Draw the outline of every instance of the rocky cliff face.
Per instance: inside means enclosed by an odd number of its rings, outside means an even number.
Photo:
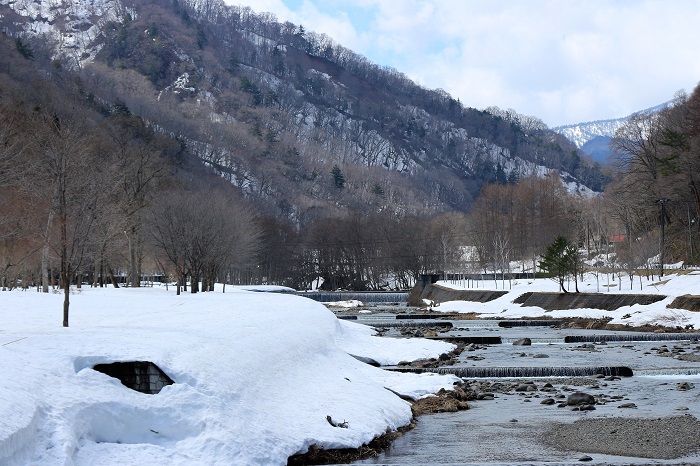
[[[382,67],[322,36],[246,8],[230,7],[217,0],[125,0],[59,1],[1,0],[0,24],[5,32],[30,46],[36,60],[73,69],[90,96],[111,105],[117,103],[163,132],[179,139],[197,161],[220,174],[275,215],[298,219],[324,211],[343,209],[380,210],[389,207],[407,211],[467,209],[485,182],[512,183],[523,177],[559,172],[571,190],[588,193],[602,188],[606,180],[598,167],[564,137],[545,128],[528,128],[518,121],[464,106],[443,91],[423,89],[398,71]],[[337,166],[345,181],[340,187],[330,172]]]

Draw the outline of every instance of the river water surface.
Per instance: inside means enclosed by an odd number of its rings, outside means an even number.
[[[361,461],[356,464],[439,464],[443,465],[486,464],[700,464],[700,457],[664,461],[597,454],[589,454],[593,462],[580,463],[586,453],[576,450],[575,443],[566,452],[546,446],[541,438],[547,430],[558,423],[570,423],[586,417],[664,417],[688,414],[700,419],[700,375],[700,363],[665,355],[665,347],[686,354],[700,353],[700,344],[696,341],[632,341],[624,341],[599,344],[563,343],[566,335],[618,334],[625,335],[629,332],[615,332],[526,327],[502,328],[495,323],[454,321],[451,335],[500,336],[504,343],[497,345],[478,345],[477,350],[463,352],[456,367],[531,367],[628,366],[638,375],[612,380],[578,378],[516,379],[520,381],[533,381],[539,386],[548,381],[559,389],[568,384],[567,391],[580,390],[595,396],[618,396],[619,402],[597,405],[595,411],[578,411],[539,404],[547,393],[526,394],[522,393],[495,394],[495,399],[470,402],[471,409],[459,412],[422,415],[415,428],[393,442],[391,449],[377,457]],[[532,346],[513,346],[512,341],[527,336],[533,340]],[[680,382],[689,382],[698,387],[686,391],[677,389]],[[618,409],[621,403],[635,403],[635,409]],[[514,378],[497,380],[515,382]]]

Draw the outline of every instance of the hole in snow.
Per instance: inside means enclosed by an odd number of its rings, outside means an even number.
[[[92,368],[97,371],[118,379],[127,387],[140,392],[148,394],[158,394],[164,386],[173,384],[173,380],[167,375],[157,366],[153,363],[148,361],[133,361],[129,362],[118,362],[107,364],[97,364]]]

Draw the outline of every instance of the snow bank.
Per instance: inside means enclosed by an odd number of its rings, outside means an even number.
[[[359,362],[347,352],[387,363],[432,356],[451,349],[446,343],[376,338],[363,326],[338,321],[323,305],[301,297],[239,290],[178,296],[159,289],[86,289],[71,296],[71,328],[61,328],[61,295],[17,291],[0,293],[0,401],[0,464],[39,464],[286,464],[287,457],[317,444],[326,448],[357,447],[387,430],[407,424],[411,418],[410,405],[387,389],[415,398],[452,385],[455,377],[390,373]],[[91,369],[96,364],[122,361],[152,361],[176,382],[153,396],[133,391],[111,377]],[[347,428],[332,427],[326,416],[337,422],[347,422]]]
[[[558,286],[554,281],[546,279],[528,280],[518,280],[511,283],[498,281],[498,290],[504,286],[509,293],[488,303],[481,303],[461,301],[453,301],[442,303],[432,310],[440,312],[457,313],[474,312],[482,318],[493,318],[504,319],[526,317],[548,317],[555,318],[574,317],[597,318],[612,318],[611,323],[635,326],[648,325],[659,325],[672,327],[692,325],[696,329],[700,329],[700,313],[666,307],[678,296],[700,294],[700,271],[678,274],[668,274],[661,279],[649,280],[635,277],[631,288],[629,278],[622,277],[622,283],[618,282],[616,277],[603,275],[597,277],[588,274],[584,281],[579,284],[579,291],[593,293],[616,293],[627,294],[634,293],[663,295],[667,297],[653,304],[625,306],[613,311],[590,309],[559,310],[547,312],[537,307],[524,307],[512,301],[525,292],[541,291],[554,292],[558,291]],[[494,281],[479,282],[480,289],[497,289]],[[454,282],[440,281],[440,285],[457,289],[467,289]]]

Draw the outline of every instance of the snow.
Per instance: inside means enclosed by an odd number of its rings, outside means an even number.
[[[103,25],[110,21],[119,21],[127,11],[118,0],[107,0],[71,1],[61,2],[53,0],[16,0],[12,1],[2,0],[0,3],[9,6],[20,16],[27,18],[28,22],[23,25],[25,34],[35,36],[45,35],[47,39],[56,42],[56,55],[68,58],[73,65],[91,61],[102,46],[96,43],[96,39],[100,36]],[[136,13],[129,11],[134,18]]]
[[[597,309],[584,309],[545,311],[538,307],[525,307],[511,302],[525,292],[558,292],[558,284],[549,279],[525,280],[518,280],[511,282],[498,280],[497,284],[493,281],[477,282],[480,289],[506,289],[507,294],[487,303],[456,301],[442,303],[432,310],[440,312],[455,313],[475,312],[481,318],[495,318],[504,319],[526,317],[546,317],[557,318],[574,317],[597,318],[612,317],[611,324],[638,326],[649,324],[671,327],[691,325],[700,330],[700,313],[666,307],[678,296],[700,294],[700,271],[691,271],[687,273],[669,273],[659,280],[657,275],[654,280],[643,278],[635,277],[631,288],[629,278],[624,276],[618,281],[616,276],[603,274],[596,276],[588,273],[579,284],[579,291],[592,293],[659,294],[667,297],[653,304],[643,305],[625,306],[613,311],[608,311]],[[461,283],[442,281],[439,285],[457,289],[469,289]]]
[[[455,376],[393,373],[364,364],[347,353],[391,364],[400,360],[435,356],[452,348],[448,343],[413,339],[381,339],[365,326],[338,320],[326,307],[311,300],[284,293],[257,292],[228,287],[225,292],[176,295],[173,289],[159,287],[134,289],[81,289],[71,295],[70,328],[61,327],[62,295],[22,291],[0,292],[0,401],[0,465],[173,464],[286,464],[287,458],[316,444],[326,448],[357,447],[378,435],[409,423],[412,416],[409,404],[391,391],[415,398],[452,386]],[[154,395],[135,392],[111,377],[91,369],[96,364],[120,361],[152,361],[176,382]],[[331,427],[327,415],[336,423],[347,422],[347,428]]]

